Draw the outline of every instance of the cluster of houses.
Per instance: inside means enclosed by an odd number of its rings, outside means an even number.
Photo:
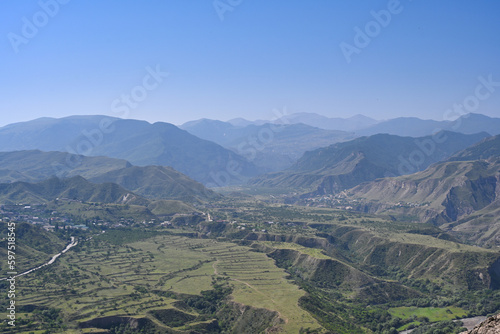
[[[0,222],[16,221],[17,222],[26,222],[40,227],[48,231],[53,231],[57,228],[62,229],[80,229],[84,230],[88,229],[88,226],[80,224],[73,224],[70,218],[55,211],[47,212],[45,206],[41,205],[2,205],[0,208]]]
[[[353,205],[358,204],[358,200],[354,199],[347,199],[346,193],[344,192],[338,194],[324,195],[310,198],[302,199],[299,203],[306,206],[322,207],[325,208],[332,208],[342,210],[353,210]]]

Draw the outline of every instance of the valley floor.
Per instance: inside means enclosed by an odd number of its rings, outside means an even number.
[[[17,278],[18,323],[14,332],[25,333],[40,331],[74,333],[253,333],[270,332],[293,333],[392,333],[417,327],[448,326],[451,334],[459,331],[460,323],[447,323],[455,319],[488,314],[500,310],[500,293],[490,289],[498,283],[494,273],[500,255],[495,251],[468,246],[446,238],[431,226],[391,220],[386,217],[360,214],[349,211],[279,205],[262,205],[259,201],[213,203],[204,216],[197,213],[178,216],[168,224],[154,223],[124,225],[101,232],[97,226],[77,233],[78,244],[60,256],[51,264]],[[3,322],[0,330],[13,331]],[[36,246],[26,243],[26,250]]]

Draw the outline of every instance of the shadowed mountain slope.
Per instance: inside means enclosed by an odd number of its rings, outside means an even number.
[[[200,183],[177,171],[170,167],[156,166],[133,166],[125,160],[103,157],[89,157],[62,152],[42,152],[37,150],[27,151],[5,152],[0,153],[0,183],[10,183],[18,181],[22,181],[35,183],[56,176],[60,178],[79,176],[96,183],[103,183],[108,182],[115,183],[141,196],[152,199],[170,199],[199,202],[215,199],[221,197],[205,187]]]
[[[200,182],[207,184],[224,185],[242,182],[257,173],[255,166],[237,154],[215,143],[201,139],[171,124],[159,122],[152,124],[144,121],[119,119],[105,116],[74,116],[59,119],[43,118],[27,122],[12,124],[0,128],[0,151],[11,151],[39,149],[45,151],[62,151],[90,156],[107,156],[126,160],[135,165],[143,166],[150,165],[170,166]]]
[[[419,138],[403,137],[384,134],[358,138],[351,141],[335,144],[328,147],[305,153],[303,157],[289,169],[283,172],[267,174],[253,179],[249,184],[264,187],[292,188],[312,191],[317,194],[330,194],[354,187],[362,183],[380,178],[402,175],[422,170],[434,163],[445,160],[453,154],[485,138],[488,134],[465,135],[451,132],[442,132],[436,135]]]

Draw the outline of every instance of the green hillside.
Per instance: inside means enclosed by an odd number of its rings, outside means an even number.
[[[105,157],[90,157],[61,152],[44,152],[36,150],[26,151],[0,152],[0,183],[12,183],[17,181],[32,182],[39,182],[54,176],[65,178],[79,176],[96,183],[115,183],[134,193],[147,198],[154,199],[181,200],[193,202],[212,200],[219,196],[199,183],[170,167],[156,166],[133,166],[125,160]]]
[[[0,183],[4,183],[18,181],[41,181],[52,176],[65,177],[81,176],[88,179],[105,173],[114,170],[130,167],[130,163],[124,160],[104,157],[90,157],[63,152],[44,152],[37,150],[28,150],[26,151],[0,152],[0,168],[3,172],[0,175]]]
[[[170,200],[159,200],[151,203],[148,208],[151,212],[157,216],[170,216],[176,214],[187,214],[199,211],[193,207],[188,205],[182,201]]]
[[[197,182],[169,167],[155,166],[146,166],[144,167],[132,166],[125,168],[111,171],[90,179],[93,182],[113,182],[133,192],[150,199],[166,199],[181,200],[191,202],[212,200],[220,197],[220,196],[200,183]]]
[[[22,261],[16,261],[16,268],[19,273],[37,266],[47,261],[54,255],[63,250],[68,240],[63,240],[55,235],[54,233],[48,232],[41,228],[30,224],[21,222],[15,224],[16,244],[16,248],[14,253],[18,255],[18,259],[22,259]],[[8,241],[7,237],[9,232],[7,222],[0,222],[0,257],[5,260],[0,263],[0,268],[3,274],[0,278],[6,276],[7,259]]]
[[[136,195],[113,183],[108,183],[96,184],[92,183],[79,176],[67,179],[60,179],[56,177],[37,183],[18,182],[6,184],[0,184],[0,203],[5,204],[28,203],[32,204],[39,203],[45,203],[60,198],[65,198],[78,201],[110,203],[131,204],[147,205],[148,201]]]

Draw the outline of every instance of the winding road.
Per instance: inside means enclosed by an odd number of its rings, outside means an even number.
[[[71,237],[71,242],[59,253],[55,255],[47,262],[37,267],[31,269],[19,274],[9,277],[10,278],[14,278],[28,274],[32,272],[40,269],[48,265],[49,265],[53,264],[58,257],[65,253],[70,249],[78,244],[78,241],[76,241],[75,237]],[[7,278],[1,278],[0,281],[9,279]]]

